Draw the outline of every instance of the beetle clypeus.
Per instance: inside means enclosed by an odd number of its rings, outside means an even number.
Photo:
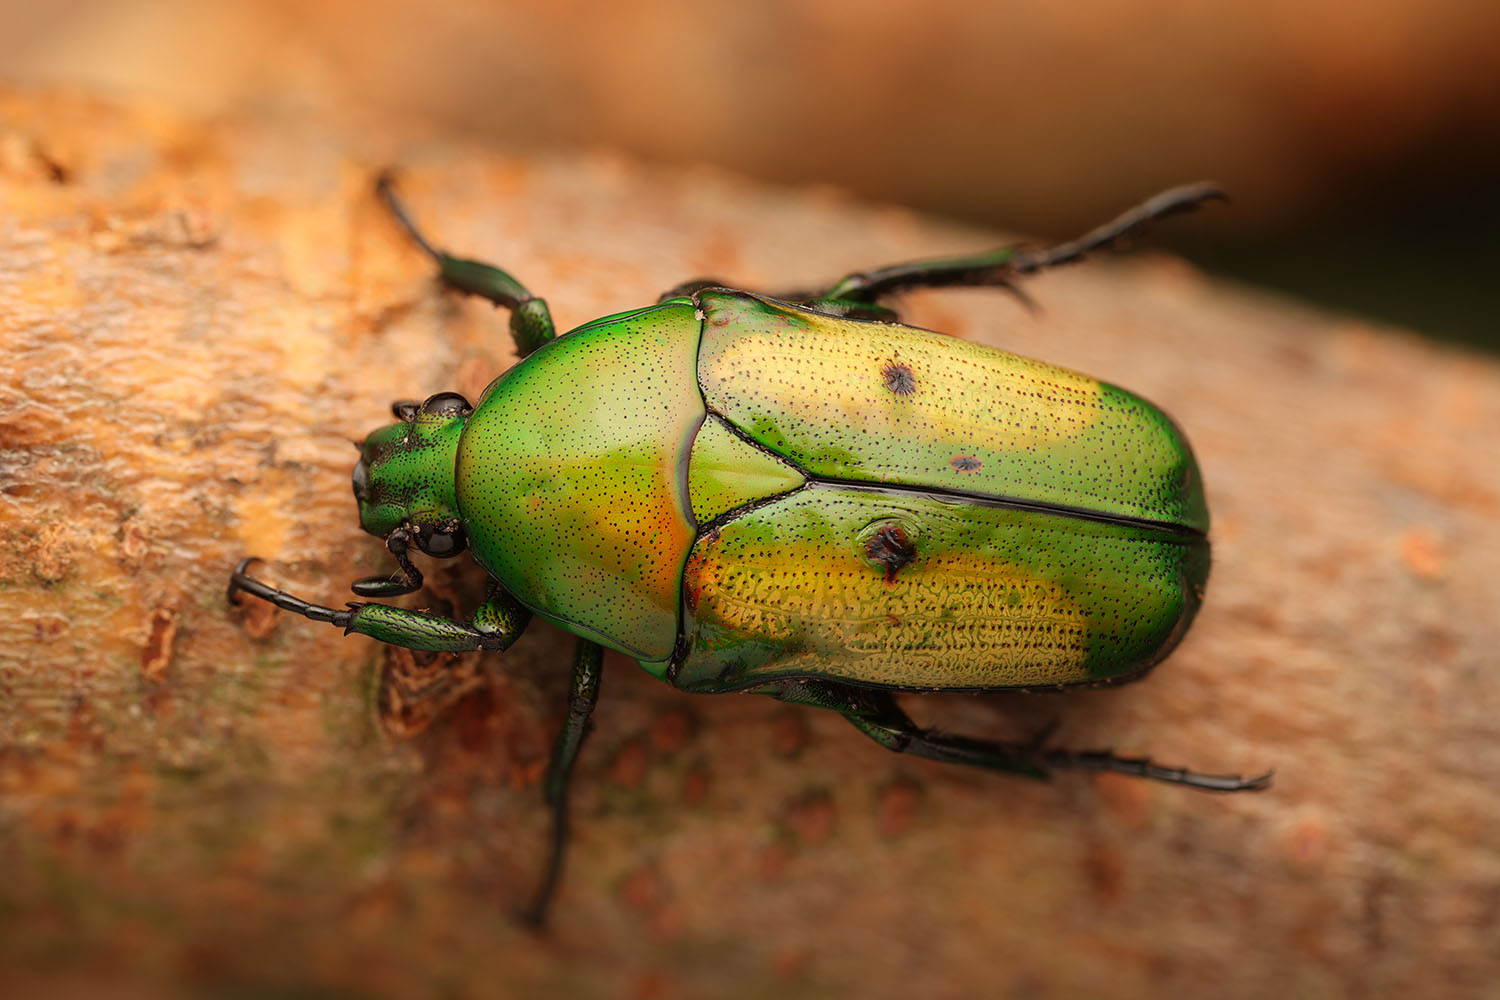
[[[420,234],[383,177],[378,193],[449,286],[508,308],[521,361],[492,382],[475,406],[454,392],[392,406],[397,421],[366,438],[352,477],[363,529],[384,538],[400,572],[353,583],[359,597],[401,596],[423,586],[409,550],[446,558],[468,549],[490,576],[490,593],[468,623],[372,602],[337,610],[308,603],[248,576],[249,557],[233,573],[230,586],[304,616],[416,651],[506,650],[535,613],[577,636],[568,712],[544,783],[554,829],[547,869],[526,915],[540,923],[558,882],[566,839],[566,786],[598,694],[602,648],[617,650],[682,691],[749,691],[840,712],[865,736],[894,751],[1038,778],[1053,769],[1111,771],[1224,792],[1265,788],[1271,778],[1203,775],[1135,758],[949,735],[917,727],[895,701],[899,691],[1055,688],[1135,679],[1173,650],[1198,610],[1209,568],[1208,517],[1197,464],[1182,433],[1161,410],[1125,390],[1060,368],[898,323],[882,297],[920,286],[995,285],[1084,257],[1161,218],[1222,195],[1203,184],[1168,190],[1075,241],[1039,251],[1012,248],[852,273],[823,291],[766,297],[699,280],[671,289],[655,305],[597,320],[557,337],[546,304],[505,271],[438,251]]]

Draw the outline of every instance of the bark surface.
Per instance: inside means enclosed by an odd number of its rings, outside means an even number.
[[[1023,736],[1057,718],[1059,744],[1108,747],[1213,772],[1278,771],[1269,793],[1221,797],[1120,778],[1067,776],[1036,785],[881,752],[839,718],[746,696],[689,698],[612,655],[573,791],[575,840],[550,932],[536,938],[512,921],[538,875],[546,835],[538,781],[566,698],[570,639],[539,624],[507,655],[434,665],[266,608],[229,609],[224,583],[241,554],[265,556],[274,579],[305,598],[339,605],[350,581],[389,566],[379,542],[359,532],[349,485],[355,442],[388,419],[388,402],[455,387],[472,398],[514,359],[504,314],[445,292],[370,194],[377,169],[400,164],[404,196],[439,244],[504,266],[549,300],[560,329],[636,306],[691,275],[714,274],[755,289],[818,284],[851,268],[992,245],[1006,239],[816,192],[770,188],[704,170],[645,168],[609,155],[514,158],[458,142],[282,113],[202,122],[68,95],[0,92],[0,970],[4,995],[181,995],[805,997],[1478,995],[1500,977],[1500,625],[1500,364],[1207,279],[1179,261],[1154,255],[1091,262],[1030,281],[1039,315],[989,291],[911,294],[901,304],[908,321],[1100,375],[1163,404],[1194,441],[1208,484],[1216,559],[1205,608],[1183,646],[1143,684],[1078,694],[907,699],[919,719],[973,735]],[[419,606],[469,608],[479,581],[451,565]]]

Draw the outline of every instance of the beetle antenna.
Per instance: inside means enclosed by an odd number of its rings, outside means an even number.
[[[1009,281],[1000,280],[995,282],[995,286],[1012,295],[1033,317],[1040,316],[1042,311],[1040,305],[1021,287]]]

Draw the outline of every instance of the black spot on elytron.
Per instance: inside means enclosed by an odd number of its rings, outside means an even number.
[[[890,361],[883,369],[884,384],[887,389],[898,396],[912,395],[916,390],[916,381],[914,373],[908,365],[898,361]]]
[[[866,553],[869,559],[885,567],[885,583],[894,583],[897,571],[913,562],[916,557],[915,547],[903,529],[894,525],[888,525],[881,528],[866,544]]]
[[[972,456],[966,455],[959,455],[952,458],[950,464],[955,471],[964,472],[974,472],[981,468],[982,462],[978,459]]]

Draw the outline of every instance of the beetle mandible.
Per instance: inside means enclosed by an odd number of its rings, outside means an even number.
[[[1222,792],[1265,789],[1271,778],[1205,775],[1123,756],[957,736],[917,727],[897,703],[897,692],[1057,688],[1137,679],[1175,648],[1198,610],[1209,570],[1208,516],[1199,470],[1184,435],[1161,410],[1123,389],[1058,367],[905,325],[881,299],[915,287],[987,285],[1015,291],[1014,280],[1112,246],[1154,220],[1224,196],[1208,183],[1168,189],[1080,238],[1045,250],[1010,248],[851,273],[824,290],[760,296],[705,279],[671,288],[652,306],[599,319],[558,337],[545,302],[504,270],[437,250],[418,230],[383,175],[377,192],[447,285],[506,307],[521,361],[493,381],[475,405],[452,391],[392,406],[397,421],[368,435],[352,477],[362,528],[383,538],[400,572],[354,582],[358,597],[393,597],[422,588],[412,549],[439,559],[469,551],[490,576],[489,596],[467,622],[377,603],[352,602],[343,610],[311,604],[247,575],[253,556],[238,564],[229,586],[309,618],[415,651],[506,650],[536,614],[578,637],[567,713],[543,785],[554,828],[545,873],[525,915],[540,924],[558,883],[566,841],[568,781],[598,695],[603,648],[616,650],[684,692],[754,692],[842,713],[865,736],[893,751],[1042,779],[1052,769],[1111,771]]]

